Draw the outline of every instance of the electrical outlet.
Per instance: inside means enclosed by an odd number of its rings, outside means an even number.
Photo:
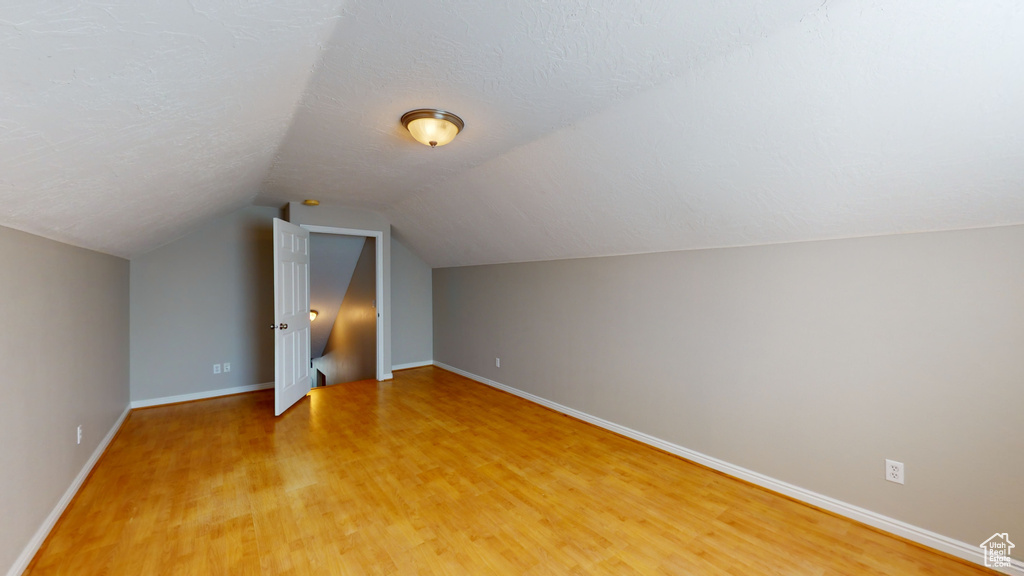
[[[885,462],[885,479],[888,481],[901,484],[904,484],[904,463],[886,459]]]
[[[500,358],[496,357],[495,360],[495,365],[500,368]]]
[[[224,363],[223,364],[223,373],[227,373],[231,371],[231,364],[227,362],[226,362]]]
[[[78,425],[77,428],[77,444],[81,444],[82,440],[83,430],[82,425]]]
[[[219,364],[214,364],[213,367],[213,374],[220,374],[221,372],[221,365]]]

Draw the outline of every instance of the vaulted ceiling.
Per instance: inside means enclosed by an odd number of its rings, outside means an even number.
[[[511,0],[283,0],[159,2],[106,0],[96,3],[20,2],[0,9],[0,224],[120,256],[136,256],[244,205],[316,198],[325,203],[378,210],[391,220],[395,234],[433,266],[443,266],[740,245],[1023,223],[1024,212],[1024,8],[1017,2],[835,1]],[[452,144],[433,150],[414,142],[398,122],[403,112],[418,107],[442,107],[463,116],[467,128]]]

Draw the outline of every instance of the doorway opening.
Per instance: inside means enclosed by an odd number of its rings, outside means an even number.
[[[327,385],[372,378],[385,380],[383,345],[383,233],[379,231],[302,225],[310,233],[310,309],[318,312],[311,322],[310,341],[310,366],[317,377],[314,381],[315,386]]]

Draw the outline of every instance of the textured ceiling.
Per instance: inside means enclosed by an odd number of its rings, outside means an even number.
[[[341,8],[341,0],[248,0],[244,2],[131,0],[83,2],[5,1],[0,9],[0,202],[0,224],[120,256],[137,255],[182,235],[204,221],[251,203],[267,171]]]
[[[249,3],[240,8],[195,0],[186,6],[142,2],[47,8],[33,4],[0,10],[4,73],[0,78],[0,223],[123,256],[138,254],[189,231],[197,222],[249,203],[319,198],[322,202],[378,210],[392,220],[394,232],[433,267],[749,244],[1024,223],[1024,10],[1017,2],[725,1],[584,0],[479,2],[426,0]],[[415,143],[397,122],[403,111],[424,106],[446,107],[466,119],[466,130],[451,145],[434,150]]]

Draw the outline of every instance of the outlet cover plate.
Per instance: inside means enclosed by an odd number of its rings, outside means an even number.
[[[885,461],[885,479],[888,481],[900,484],[904,484],[904,463],[887,459]]]

